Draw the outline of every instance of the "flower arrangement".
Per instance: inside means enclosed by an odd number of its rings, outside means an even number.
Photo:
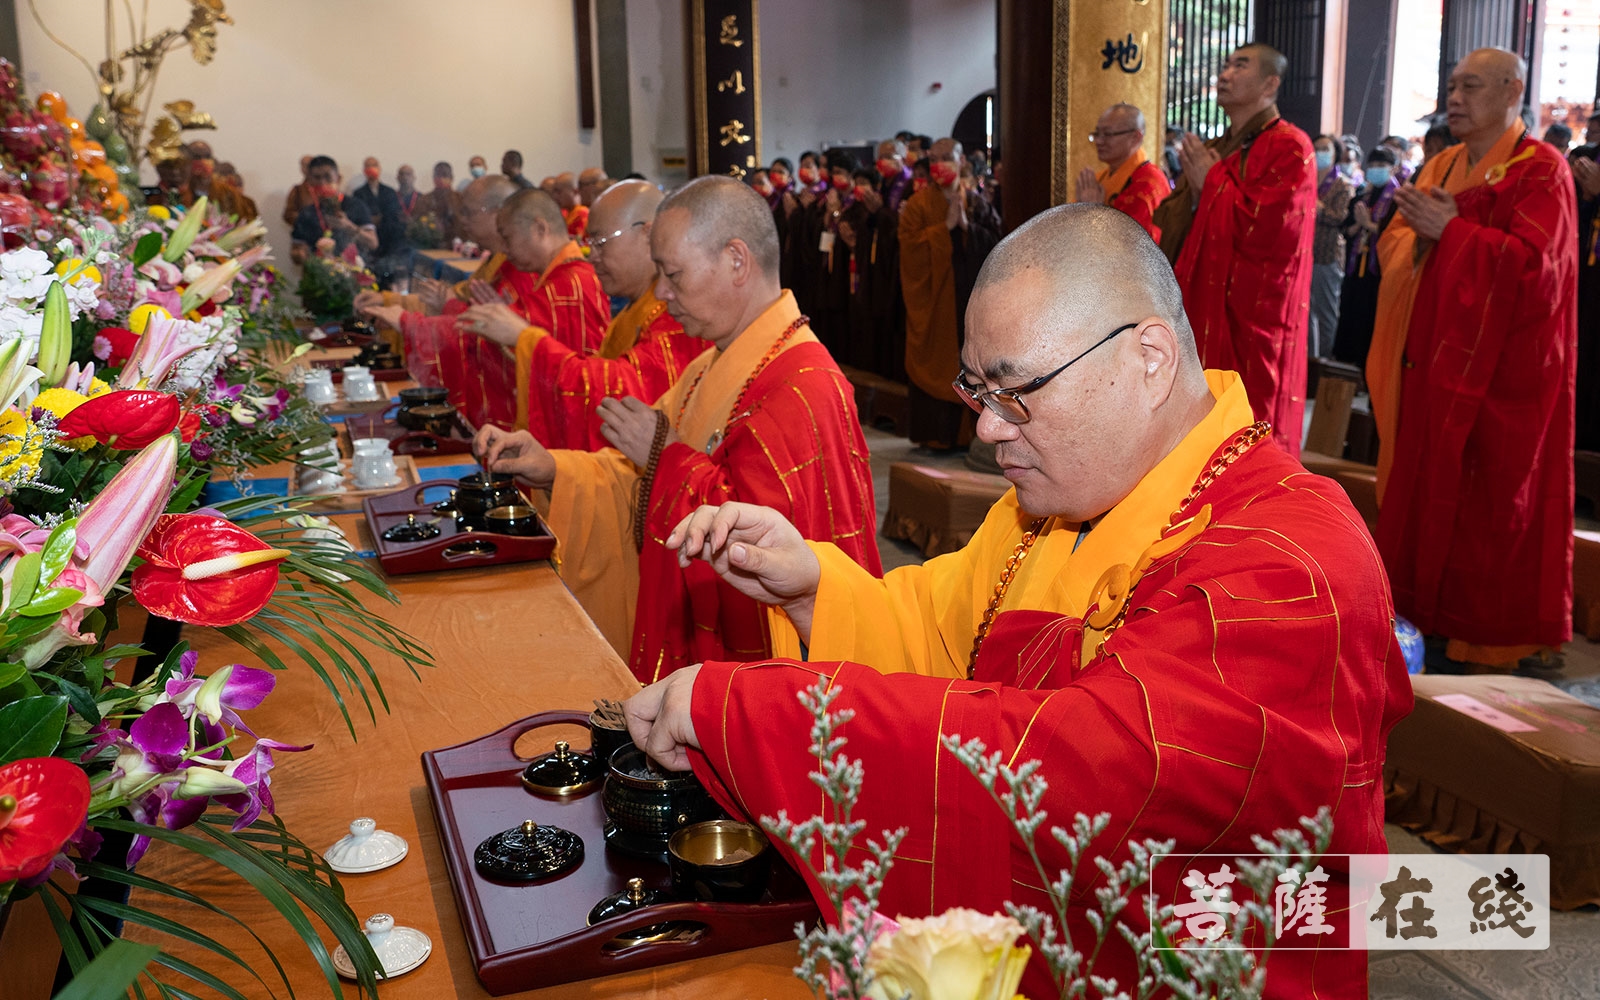
[[[876,910],[883,885],[906,830],[883,831],[880,839],[857,843],[867,824],[851,817],[864,781],[862,762],[845,757],[839,728],[855,716],[853,710],[830,711],[841,690],[822,681],[797,695],[813,717],[810,751],[819,765],[811,777],[831,807],[831,817],[815,816],[798,824],[785,814],[761,818],[762,826],[791,850],[826,893],[833,921],[810,929],[798,925],[801,961],[794,973],[815,992],[834,1000],[1012,1000],[1035,948],[1061,997],[1148,998],[1166,990],[1185,1000],[1255,1000],[1263,992],[1267,959],[1275,942],[1273,913],[1265,904],[1285,871],[1304,876],[1326,850],[1333,833],[1328,809],[1300,821],[1304,830],[1278,830],[1272,840],[1253,838],[1264,861],[1236,861],[1240,879],[1254,898],[1243,903],[1225,939],[1208,947],[1171,946],[1181,925],[1171,904],[1155,904],[1146,891],[1155,857],[1172,852],[1173,841],[1129,843],[1129,858],[1118,866],[1097,855],[1091,863],[1103,882],[1094,892],[1097,908],[1086,915],[1096,938],[1087,949],[1073,941],[1066,918],[1080,863],[1109,824],[1110,814],[1076,815],[1070,830],[1051,826],[1049,833],[1065,850],[1072,865],[1051,878],[1039,854],[1037,839],[1049,816],[1040,808],[1046,789],[1037,759],[1012,768],[980,741],[947,734],[941,745],[975,777],[1005,813],[1047,890],[1052,912],[1006,902],[1004,914],[985,914],[959,908],[926,918],[892,920]],[[1097,958],[1113,929],[1135,954],[1138,981],[1123,986],[1094,974]],[[1151,928],[1140,933],[1118,918],[1131,905],[1154,914]],[[854,852],[864,857],[857,865],[844,862]]]
[[[304,309],[319,321],[344,319],[353,314],[355,296],[359,291],[376,288],[376,279],[357,256],[353,261],[337,255],[330,256],[318,254],[306,258],[297,291]]]

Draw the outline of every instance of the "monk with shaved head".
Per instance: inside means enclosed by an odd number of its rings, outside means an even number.
[[[1148,160],[1143,148],[1146,125],[1144,113],[1134,105],[1118,102],[1102,113],[1090,138],[1098,158],[1105,166],[1099,172],[1085,166],[1078,175],[1074,200],[1081,203],[1107,204],[1130,215],[1158,242],[1161,234],[1153,219],[1154,210],[1170,192],[1171,188],[1160,168]]]
[[[573,237],[581,237],[586,230],[589,208],[581,196],[578,176],[571,172],[564,172],[553,178],[553,187],[551,193],[559,207],[569,232]]]
[[[527,424],[544,428],[535,435],[545,447],[595,451],[608,446],[596,409],[608,397],[634,397],[651,404],[678,379],[686,365],[711,345],[687,334],[654,294],[655,266],[650,255],[649,234],[656,209],[664,196],[658,188],[644,181],[628,181],[606,190],[589,215],[588,262],[607,297],[630,299],[630,304],[613,318],[596,353],[577,349],[540,327],[528,326],[514,310],[500,302],[473,307],[467,322],[478,323],[493,337],[510,343],[516,330],[518,412],[542,411]]]
[[[987,259],[972,295],[956,385],[1013,485],[964,549],[874,579],[825,542],[807,541],[777,512],[739,503],[700,509],[666,539],[685,564],[713,566],[728,584],[767,606],[775,657],[751,662],[706,662],[649,687],[624,704],[632,737],[662,766],[694,772],[734,818],[811,814],[819,796],[803,765],[810,714],[795,695],[823,681],[836,697],[829,710],[855,712],[837,731],[864,765],[865,790],[852,817],[871,830],[908,828],[877,909],[913,918],[959,906],[992,913],[1011,903],[1050,909],[1035,872],[1070,867],[1063,845],[1045,835],[1026,845],[984,788],[939,745],[942,738],[978,739],[1011,766],[1037,760],[1048,786],[1041,807],[1062,826],[1075,814],[1110,813],[1109,825],[1086,852],[1122,864],[1128,841],[1172,840],[1174,856],[1255,854],[1250,835],[1289,827],[1327,805],[1332,812],[1327,914],[1344,913],[1347,873],[1332,855],[1384,851],[1381,769],[1387,733],[1412,702],[1382,569],[1360,519],[1337,484],[1310,474],[1269,440],[1235,372],[1202,369],[1176,280],[1158,247],[1129,216],[1104,206],[1072,205],[1045,211],[1009,236]],[[1367,955],[1312,935],[1271,954],[1267,996],[1365,998]],[[1137,979],[1135,957],[1121,933],[1107,933],[1095,973],[1127,984]],[[1183,860],[1156,866],[1150,888],[1156,904],[1189,903]],[[1095,895],[1074,891],[1066,916],[1074,941],[1096,940],[1085,916]],[[1059,991],[1036,954],[1020,991],[1042,997]],[[1138,900],[1119,916],[1135,936],[1146,931],[1147,908]]]
[[[765,610],[703,565],[684,566],[663,544],[675,525],[701,505],[736,500],[776,506],[804,536],[831,543],[874,575],[880,572],[871,475],[851,388],[778,279],[779,249],[773,214],[759,194],[730,177],[701,177],[661,200],[647,234],[656,274],[655,294],[686,334],[711,344],[652,406],[637,397],[608,398],[599,405],[601,433],[611,447],[598,452],[545,449],[528,433],[480,432],[474,448],[486,466],[550,491],[549,524],[561,543],[563,579],[641,680],[648,682],[705,659],[766,656],[770,652]],[[618,222],[641,215],[651,196],[636,188],[619,190]],[[611,211],[609,191],[595,209],[602,219]]]
[[[1447,126],[1460,143],[1438,154],[1394,197],[1398,214],[1378,244],[1382,281],[1367,376],[1380,438],[1378,543],[1389,570],[1398,610],[1434,641],[1435,656],[1506,671],[1550,662],[1571,633],[1578,243],[1571,171],[1560,150],[1531,136],[1521,118],[1528,72],[1520,56],[1500,49],[1479,49],[1458,62],[1448,79]]]
[[[578,192],[581,203],[592,209],[599,197],[614,183],[608,176],[604,168],[591,166],[584,169],[578,175]]]

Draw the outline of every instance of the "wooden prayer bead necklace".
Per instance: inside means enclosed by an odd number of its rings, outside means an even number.
[[[1163,534],[1172,530],[1182,520],[1187,509],[1221,474],[1253,446],[1271,433],[1271,423],[1259,421],[1237,433],[1199,476],[1188,494],[1172,513]],[[968,680],[973,679],[979,652],[1020,566],[1049,519],[1041,518],[1034,521],[1024,533],[1002,571],[996,587],[977,629],[967,669]],[[1125,600],[1120,611],[1102,632],[1101,645],[1120,625],[1126,613],[1127,604]]]
[[[799,315],[780,336],[756,366],[744,384],[727,419],[730,424],[738,413],[745,396],[756,379],[784,347],[790,338],[809,322],[809,316]],[[709,364],[698,372],[686,391],[674,425],[681,427],[685,413],[704,375],[709,369]]]

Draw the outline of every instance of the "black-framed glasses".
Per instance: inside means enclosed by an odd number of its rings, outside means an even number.
[[[1116,131],[1105,131],[1097,130],[1089,134],[1089,142],[1095,142],[1101,139],[1110,139],[1124,135],[1132,134],[1138,131],[1137,129],[1127,129]]]
[[[603,247],[608,243],[616,239],[632,229],[645,225],[645,220],[639,220],[624,229],[620,229],[606,236],[598,237],[584,236],[580,242],[582,246],[587,247],[592,255],[603,252]]]
[[[1021,397],[1041,389],[1052,380],[1101,346],[1107,343],[1122,333],[1137,327],[1140,323],[1134,322],[1121,326],[1055,370],[1019,386],[989,390],[976,389],[965,381],[965,370],[952,383],[957,393],[965,403],[977,413],[986,407],[1002,419],[1012,424],[1025,424],[1031,419],[1031,415]]]

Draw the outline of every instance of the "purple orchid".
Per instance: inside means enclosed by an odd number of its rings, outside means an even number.
[[[229,763],[224,770],[225,774],[243,783],[246,789],[243,793],[216,795],[216,801],[238,813],[239,817],[234,824],[233,831],[237,832],[253,824],[263,811],[270,813],[274,812],[274,805],[270,789],[270,773],[274,765],[273,752],[301,752],[311,749],[311,745],[295,746],[268,739],[258,739],[248,754]]]
[[[272,672],[237,664],[225,666],[208,678],[196,678],[194,674],[199,655],[191,649],[181,656],[177,674],[167,681],[162,695],[157,697],[157,704],[171,703],[177,705],[187,718],[198,715],[206,726],[202,739],[208,745],[217,742],[225,736],[220,727],[227,726],[255,736],[237,712],[255,708],[270,694],[276,684]]]

